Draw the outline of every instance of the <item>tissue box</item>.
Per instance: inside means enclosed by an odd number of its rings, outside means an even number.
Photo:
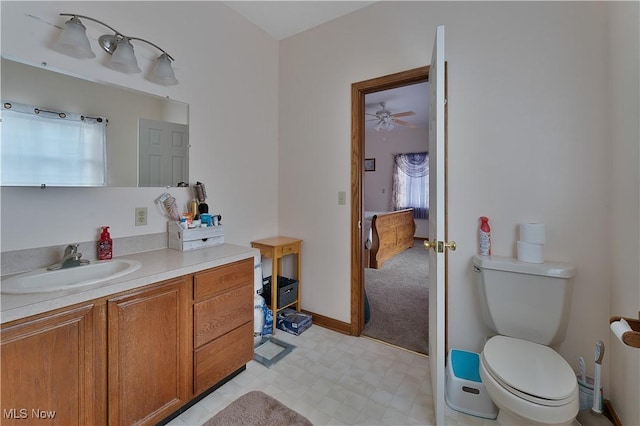
[[[220,245],[224,243],[224,229],[223,225],[200,228],[184,229],[176,222],[172,221],[168,223],[168,244],[169,248],[182,251],[186,251],[215,246]]]
[[[312,325],[312,316],[304,313],[298,312],[292,309],[285,309],[277,313],[277,328],[279,329],[298,336]]]

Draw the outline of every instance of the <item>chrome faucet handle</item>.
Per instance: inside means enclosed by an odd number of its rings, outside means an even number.
[[[66,247],[64,255],[65,257],[70,255],[71,254],[77,253],[79,246],[79,244],[75,243],[77,244],[71,244]]]
[[[48,267],[47,266],[47,270],[57,270],[80,265],[87,264],[90,262],[87,260],[81,260],[82,254],[78,251],[79,245],[78,243],[68,245],[65,249],[64,255],[61,261]]]

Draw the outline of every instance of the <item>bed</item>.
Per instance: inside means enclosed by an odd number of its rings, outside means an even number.
[[[380,269],[385,261],[393,257],[399,253],[413,246],[416,227],[413,215],[413,209],[407,209],[391,212],[365,212],[365,249],[365,253],[369,253],[369,258],[368,267],[375,269]]]

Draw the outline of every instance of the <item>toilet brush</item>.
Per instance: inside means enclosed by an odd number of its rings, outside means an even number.
[[[582,410],[578,413],[577,420],[582,426],[608,426],[613,424],[602,414],[601,393],[600,394],[601,382],[601,366],[604,355],[604,345],[601,341],[597,341],[595,351],[594,391],[592,408]]]

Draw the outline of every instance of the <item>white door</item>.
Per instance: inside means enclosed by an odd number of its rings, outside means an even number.
[[[146,187],[175,186],[181,182],[188,182],[188,125],[139,118],[139,138],[138,142],[139,150],[139,170],[138,187]]]
[[[445,360],[446,356],[445,339],[445,263],[444,258],[445,244],[445,215],[444,211],[445,195],[445,75],[444,61],[445,31],[444,26],[438,26],[436,33],[429,72],[430,93],[429,98],[430,117],[429,130],[429,158],[430,162],[429,177],[430,186],[429,191],[429,242],[433,249],[429,255],[429,279],[430,283],[429,308],[429,358],[436,419],[435,424],[440,425],[444,424],[445,401]]]

